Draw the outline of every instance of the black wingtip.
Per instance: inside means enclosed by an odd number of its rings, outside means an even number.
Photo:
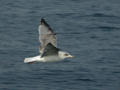
[[[47,23],[46,22],[44,18],[41,18],[41,24],[43,23]]]
[[[41,24],[43,24],[49,27],[49,26],[43,17],[42,19],[41,17]]]
[[[41,25],[44,25],[48,27],[48,29],[52,31],[51,27],[49,25],[45,20],[44,18],[41,18]]]
[[[53,32],[52,28],[51,28],[47,22],[46,22],[44,18],[41,18],[41,25],[46,25],[44,26],[48,27],[49,31],[50,29],[52,33]],[[54,34],[56,35],[55,32]]]

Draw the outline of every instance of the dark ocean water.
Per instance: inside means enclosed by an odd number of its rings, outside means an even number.
[[[120,0],[0,0],[0,90],[120,90]],[[42,18],[43,16],[57,34],[58,43],[58,47],[70,53],[76,57],[73,59],[66,59],[61,62],[50,63],[28,64],[24,64],[23,59],[27,57],[35,56],[39,54],[39,45],[40,45],[38,37],[38,26],[40,23],[41,16]]]

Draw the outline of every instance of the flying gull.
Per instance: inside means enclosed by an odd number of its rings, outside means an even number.
[[[47,62],[60,61],[66,58],[72,58],[74,57],[67,52],[63,51],[58,48],[57,49],[56,35],[50,27],[42,17],[41,22],[41,24],[39,26],[39,39],[41,44],[40,45],[40,55],[34,57],[26,58],[24,59],[24,63],[28,63],[41,62]]]

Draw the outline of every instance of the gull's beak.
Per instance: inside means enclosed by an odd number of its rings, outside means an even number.
[[[69,56],[70,58],[74,58],[74,56],[70,55]]]

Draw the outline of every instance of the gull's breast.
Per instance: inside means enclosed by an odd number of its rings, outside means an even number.
[[[47,56],[49,57],[44,57],[44,61],[46,62],[50,62],[61,61],[61,59],[57,56]]]

